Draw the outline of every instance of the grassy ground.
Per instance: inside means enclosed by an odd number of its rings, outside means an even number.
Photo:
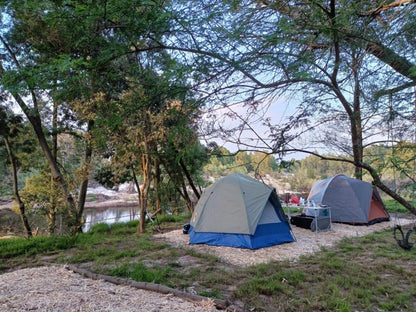
[[[296,262],[276,262],[254,266],[243,269],[228,265],[212,255],[200,254],[191,249],[175,248],[155,239],[150,226],[146,234],[136,235],[137,222],[130,222],[126,224],[99,224],[93,227],[91,231],[74,237],[61,236],[49,237],[36,237],[30,240],[18,238],[0,240],[0,273],[25,267],[39,266],[45,263],[70,263],[97,273],[118,276],[140,281],[155,282],[187,291],[194,291],[201,295],[228,300],[238,306],[254,311],[416,311],[416,246],[408,252],[402,249],[394,242],[392,231],[388,230],[361,238],[345,239],[332,249],[303,257]],[[160,218],[163,231],[181,228],[187,219],[169,216]]]

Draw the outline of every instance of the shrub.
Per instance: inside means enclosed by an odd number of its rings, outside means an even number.
[[[100,223],[93,225],[89,231],[90,234],[103,233],[108,233],[110,230],[110,226],[108,224],[104,223]]]

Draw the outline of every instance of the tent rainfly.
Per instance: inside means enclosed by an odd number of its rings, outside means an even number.
[[[311,189],[307,200],[315,203],[329,206],[331,211],[331,218],[333,222],[347,223],[357,225],[370,225],[378,222],[389,221],[390,219],[389,215],[376,188],[373,188],[371,184],[357,179],[350,178],[341,174],[314,183]]]
[[[287,217],[284,213],[275,189],[264,184],[248,176],[240,174],[231,174],[219,180],[204,191],[196,206],[190,222],[191,227],[189,231],[191,245],[201,243],[211,245],[254,249],[271,246],[294,241]]]

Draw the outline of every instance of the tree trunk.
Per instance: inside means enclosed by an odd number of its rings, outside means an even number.
[[[48,221],[48,233],[51,235],[55,233],[56,227],[56,216],[58,208],[57,207],[57,203],[56,196],[57,192],[55,183],[53,178],[51,175],[51,179],[50,186],[52,195],[50,199],[50,207],[47,213]],[[58,119],[58,106],[55,101],[53,104],[52,129],[52,142],[51,151],[54,162],[57,162],[58,146],[58,129],[57,125]]]
[[[16,160],[10,146],[8,139],[4,136],[4,141],[9,158],[11,165],[13,181],[13,190],[15,199],[18,204],[19,207],[20,217],[26,232],[27,237],[32,237],[32,231],[27,217],[25,211],[25,207],[24,203],[21,199],[18,187],[18,180],[17,167]]]
[[[360,101],[360,84],[359,80],[358,71],[360,67],[360,61],[356,58],[354,58],[352,67],[354,78],[355,84],[354,88],[353,109],[353,113],[350,117],[351,127],[351,135],[353,151],[353,155],[355,164],[355,178],[361,180],[363,175],[363,169],[359,164],[363,162],[363,148],[362,125],[362,121]]]
[[[140,217],[139,222],[138,233],[143,233],[145,230],[145,224],[147,212],[147,205],[148,193],[150,188],[151,180],[151,162],[150,158],[148,154],[146,143],[143,143],[145,151],[143,153],[141,159],[141,168],[143,179],[142,186],[139,185],[133,164],[131,167],[134,182],[138,190],[138,195],[140,211]]]
[[[163,211],[161,207],[161,197],[160,190],[161,176],[160,163],[158,159],[155,159],[155,164],[154,162],[155,170],[155,174],[154,185],[156,196],[155,204],[156,208],[156,211],[161,211],[163,214]]]
[[[139,184],[137,178],[133,165],[131,165],[131,168],[134,184],[135,185],[138,192],[139,208],[140,209],[141,209],[140,202],[140,197],[141,189]],[[134,215],[133,216],[134,218]]]
[[[368,171],[371,175],[373,179],[373,184],[379,188],[388,195],[399,203],[413,214],[416,215],[416,208],[394,191],[392,190],[388,187],[382,182],[380,177],[375,169],[369,165],[365,163],[361,163],[360,166]]]
[[[82,217],[85,205],[86,198],[90,171],[90,165],[93,151],[92,144],[91,140],[92,130],[94,126],[94,121],[89,119],[85,142],[86,144],[84,157],[84,161],[82,173],[82,180],[78,200],[78,209],[75,222],[75,227],[77,227],[76,232],[82,232]]]
[[[146,220],[147,210],[147,198],[142,190],[139,194],[140,215],[139,224],[138,233],[144,233],[145,229]]]
[[[193,191],[197,198],[198,199],[200,198],[200,194],[194,183],[192,178],[189,172],[186,167],[185,162],[184,164],[182,157],[179,162],[180,162],[181,167]]]
[[[182,191],[181,193],[183,197],[185,200],[187,206],[190,212],[193,213],[194,211],[193,203],[187,191],[186,186],[183,180],[182,187]]]
[[[143,153],[141,159],[141,167],[142,175],[143,179],[141,189],[139,193],[140,212],[140,216],[138,232],[142,234],[145,230],[145,224],[147,212],[148,196],[149,191],[151,182],[151,161],[146,143],[143,143],[145,149]]]
[[[56,227],[56,210],[54,210],[54,207],[50,207],[52,208],[47,212],[48,222],[48,231],[49,235],[51,235],[55,233]]]
[[[187,205],[190,210],[193,209],[190,207],[193,207],[192,202],[186,189],[186,186],[184,181],[183,174],[177,175],[173,174],[165,160],[162,163],[167,173],[171,180],[175,182],[175,186],[178,192],[185,201]],[[180,179],[180,181],[177,180]],[[183,191],[181,189],[182,187]]]

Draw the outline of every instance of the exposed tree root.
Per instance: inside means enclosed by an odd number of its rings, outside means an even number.
[[[226,309],[229,305],[228,301],[224,300],[217,299],[213,299],[201,296],[188,293],[159,284],[150,283],[146,282],[139,282],[127,279],[99,274],[94,273],[90,271],[73,266],[68,264],[65,268],[79,274],[92,279],[97,280],[102,280],[118,285],[125,285],[135,287],[135,288],[153,291],[164,294],[172,294],[178,297],[194,301],[211,300],[214,304],[217,309]]]

